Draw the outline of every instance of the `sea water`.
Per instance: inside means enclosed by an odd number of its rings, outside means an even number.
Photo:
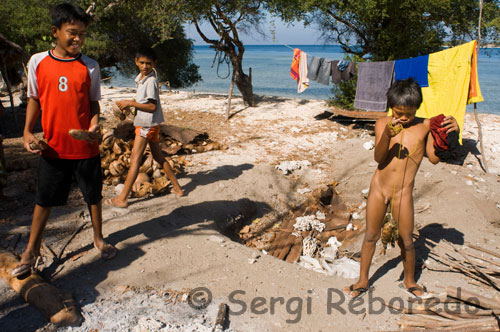
[[[245,50],[243,58],[243,68],[245,73],[249,74],[249,68],[252,68],[252,81],[254,94],[260,95],[307,99],[322,99],[326,100],[332,96],[331,90],[333,85],[324,85],[311,81],[308,89],[301,93],[297,93],[297,85],[290,75],[290,69],[293,53],[293,48],[298,48],[307,53],[308,57],[316,56],[334,60],[340,60],[344,58],[344,53],[339,45],[245,45]],[[184,90],[198,92],[206,92],[227,94],[229,90],[231,77],[230,68],[226,62],[218,63],[219,57],[214,61],[215,51],[207,45],[194,46],[194,63],[198,66],[202,81]],[[500,114],[500,49],[481,49],[478,61],[478,74],[480,86],[485,102],[477,103],[478,112]],[[117,75],[109,84],[124,86],[133,86],[133,79]],[[468,105],[466,110],[473,111],[473,105]],[[240,95],[239,91],[234,87],[233,94]]]

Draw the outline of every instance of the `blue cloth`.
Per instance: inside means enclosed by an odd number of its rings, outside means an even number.
[[[429,87],[428,78],[428,69],[429,55],[425,55],[417,57],[406,59],[396,60],[394,66],[395,76],[395,80],[407,79],[412,77],[419,83],[420,87]]]

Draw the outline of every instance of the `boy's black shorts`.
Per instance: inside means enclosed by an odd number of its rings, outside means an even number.
[[[49,158],[41,156],[39,160],[38,173],[38,182],[36,196],[36,204],[45,207],[57,206],[66,204],[74,175],[80,189],[87,204],[94,205],[100,202],[102,198],[102,174],[100,156],[87,159],[81,159],[75,160],[65,159]]]

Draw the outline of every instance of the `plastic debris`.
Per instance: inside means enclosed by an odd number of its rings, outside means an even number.
[[[304,160],[300,161],[283,161],[278,165],[274,167],[279,170],[284,174],[288,174],[297,169],[305,168],[306,167],[311,166],[311,163],[307,160]]]
[[[297,189],[297,191],[299,194],[303,194],[308,193],[313,191],[309,188],[299,188],[301,189]]]
[[[370,150],[374,149],[374,142],[372,141],[367,141],[369,142],[365,142],[363,145],[363,148],[367,149],[365,150]]]

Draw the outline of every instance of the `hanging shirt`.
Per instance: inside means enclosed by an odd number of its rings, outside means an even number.
[[[429,55],[424,55],[413,58],[397,60],[395,61],[394,70],[394,79],[397,80],[407,79],[411,77],[415,79],[420,86],[421,87],[425,87],[429,86],[428,81],[428,67]]]
[[[309,86],[309,79],[307,78],[308,70],[307,54],[306,53],[301,51],[300,53],[299,64],[299,75],[297,91],[300,93],[306,90]]]
[[[362,62],[358,63],[358,76],[354,106],[355,108],[374,111],[386,111],[387,101],[386,93],[391,84],[394,70],[394,61],[382,61],[380,62]]]
[[[356,67],[355,62],[343,60],[340,61],[336,60],[332,62],[332,83],[337,84],[341,82],[342,81],[346,81],[350,79],[356,75]]]
[[[290,73],[291,77],[295,80],[297,80],[299,76],[299,64],[300,54],[301,50],[296,48],[293,51],[293,56]]]
[[[331,68],[332,60],[322,59],[321,65],[318,71],[317,79],[316,81],[321,84],[325,85],[329,85],[329,83],[331,76]]]
[[[313,80],[311,81],[316,81],[318,76],[319,69],[321,65],[321,64],[324,59],[319,57],[313,56],[311,59],[310,63],[308,65],[308,79]]]

